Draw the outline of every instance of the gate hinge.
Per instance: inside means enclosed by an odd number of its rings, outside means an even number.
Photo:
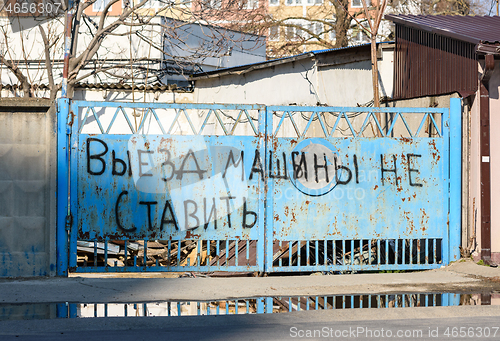
[[[71,213],[67,215],[65,221],[65,226],[67,231],[69,231],[71,228],[73,222],[73,218],[71,214]]]
[[[70,135],[71,135],[71,131],[75,116],[73,111],[71,110],[70,109],[67,119],[67,126],[66,124],[67,134]]]

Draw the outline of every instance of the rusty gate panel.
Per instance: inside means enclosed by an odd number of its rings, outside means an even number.
[[[74,223],[71,233],[72,256],[70,260],[70,269],[77,272],[100,271],[259,271],[263,269],[264,217],[263,213],[264,193],[262,176],[252,171],[253,164],[264,151],[263,124],[259,125],[262,108],[255,106],[206,105],[146,104],[83,102],[73,102],[72,109],[80,123],[73,125],[71,169],[77,170],[73,176],[72,208]],[[75,246],[80,250],[94,252],[90,266],[77,260]],[[228,252],[236,248],[236,256],[231,262],[226,261]],[[158,261],[157,252],[163,252],[162,261]]]
[[[372,108],[268,107],[268,152],[267,157],[268,181],[266,233],[267,237],[266,255],[274,254],[266,259],[266,271],[336,271],[433,268],[448,262],[449,153],[448,109],[411,108]]]

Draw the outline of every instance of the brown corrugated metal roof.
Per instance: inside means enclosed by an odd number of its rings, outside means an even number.
[[[391,14],[384,17],[400,25],[412,27],[440,35],[449,37],[471,43],[477,44],[481,42],[496,43],[500,43],[500,16],[444,16],[440,15],[436,16],[432,15],[393,15]]]

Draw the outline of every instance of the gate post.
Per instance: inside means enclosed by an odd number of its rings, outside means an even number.
[[[56,276],[68,276],[68,237],[66,229],[66,213],[68,209],[68,199],[67,195],[68,191],[68,171],[69,163],[67,133],[67,119],[69,115],[69,98],[58,99],[57,106],[57,167],[57,188],[56,192],[57,204],[56,237],[56,261],[57,267]]]
[[[460,252],[459,247],[461,244],[461,208],[462,202],[461,198],[462,194],[461,184],[462,164],[462,144],[461,133],[462,117],[461,98],[450,98],[450,111],[449,115],[450,121],[450,161],[449,170],[450,168],[449,181],[450,185],[449,190],[449,261],[455,261],[460,259]]]

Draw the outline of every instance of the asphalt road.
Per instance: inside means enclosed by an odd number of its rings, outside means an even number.
[[[445,339],[482,340],[500,340],[500,306],[459,306],[457,307],[430,307],[309,311],[275,314],[168,317],[126,317],[104,318],[82,318],[64,319],[0,321],[0,340],[93,340],[118,340],[122,341],[153,340],[289,340],[293,339],[386,340],[441,340]]]

